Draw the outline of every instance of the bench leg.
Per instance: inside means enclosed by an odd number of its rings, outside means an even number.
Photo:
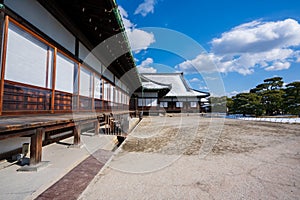
[[[99,133],[100,125],[98,120],[97,120],[94,125],[95,125],[95,135],[98,135]]]
[[[80,145],[80,141],[81,127],[82,126],[78,125],[74,127],[73,131],[74,137],[74,142],[73,140],[74,145]]]
[[[45,131],[44,128],[38,128],[35,134],[31,136],[30,156],[30,165],[35,165],[41,162],[42,154],[42,138]]]

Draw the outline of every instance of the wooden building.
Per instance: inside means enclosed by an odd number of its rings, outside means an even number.
[[[129,111],[128,107],[131,94],[141,83],[117,6],[114,0],[1,0],[0,15],[1,32],[0,105],[0,142],[5,139],[23,136],[31,137],[33,154],[41,154],[41,139],[43,144],[48,144],[47,137],[55,132],[71,129],[76,139],[75,143],[80,143],[80,124],[91,122],[95,123],[96,133],[99,128],[99,123],[106,119],[102,116],[113,112],[118,114],[125,119]],[[33,158],[37,155],[31,155],[33,163],[39,162],[41,157]],[[76,117],[78,122],[73,122]]]
[[[45,1],[25,0],[6,0],[2,9],[2,25],[3,33],[1,78],[0,115],[8,115],[30,113],[55,113],[81,111],[121,109],[128,104],[129,100],[130,87],[139,85],[139,78],[137,73],[129,80],[125,78],[119,79],[128,71],[136,67],[135,66],[127,40],[118,12],[116,5],[113,0],[93,1],[49,0]],[[115,59],[110,59],[116,48],[123,48],[124,54]],[[96,49],[112,36],[120,36],[103,48]],[[106,60],[113,60],[112,64]],[[116,47],[116,43],[121,44]]]
[[[208,97],[210,93],[198,91],[193,89],[189,86],[184,78],[183,73],[141,73],[142,86],[139,90],[135,92],[136,102],[136,109],[145,113],[153,113],[178,112],[192,112],[194,113],[205,112],[205,108],[207,103],[206,97]]]

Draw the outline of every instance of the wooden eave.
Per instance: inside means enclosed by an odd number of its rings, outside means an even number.
[[[91,51],[99,45],[104,43],[109,39],[114,42],[109,42],[110,45],[105,45],[106,50],[95,54],[108,70],[110,70],[117,78],[121,78],[128,83],[130,87],[135,88],[141,84],[138,72],[137,71],[133,56],[132,57],[130,46],[123,25],[121,18],[119,15],[117,6],[113,0],[38,0],[40,4],[44,7],[57,19],[82,43]],[[129,71],[132,71],[129,79],[123,76]],[[120,54],[122,51],[122,55],[117,57],[113,54]],[[109,61],[113,60],[113,62]]]

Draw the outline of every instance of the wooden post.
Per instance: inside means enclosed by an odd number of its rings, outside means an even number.
[[[93,75],[92,80],[92,106],[91,104],[92,108],[92,112],[93,111],[97,110],[95,108],[95,96],[94,98],[95,94],[95,72],[93,72],[92,77]]]
[[[56,64],[57,60],[57,48],[54,48],[53,63],[52,81],[52,87],[51,102],[51,111],[49,112],[53,113],[56,111],[54,111],[55,109],[55,95],[56,79],[56,68],[57,64],[56,66],[57,62]]]
[[[74,142],[73,140],[74,145],[80,145],[80,139],[81,129],[81,125],[78,125],[74,127],[73,130],[74,138]]]
[[[5,69],[7,48],[8,32],[9,21],[9,17],[7,16],[6,15],[5,19],[3,31],[4,35],[1,37],[3,37],[2,44],[3,45],[1,49],[2,57],[1,64],[0,85],[0,115],[2,115],[3,107],[4,88],[4,87]]]
[[[104,81],[101,75],[102,87],[101,102],[102,100],[101,104],[102,102],[102,108],[101,110],[103,113],[104,109]]]
[[[104,114],[106,115],[104,115],[105,123],[105,134],[109,134],[110,132],[109,118],[109,115]]]
[[[78,87],[77,92],[77,109],[75,110],[79,111],[80,109],[80,103],[81,105],[80,100],[80,75],[81,65],[80,63],[76,64],[78,65],[77,80],[78,80],[77,83],[77,89]]]
[[[45,131],[45,129],[43,128],[39,128],[37,129],[35,134],[31,136],[30,154],[30,165],[35,165],[41,162],[42,156],[42,138]]]
[[[95,135],[98,135],[99,134],[100,124],[98,120],[98,118],[94,124],[95,124]]]

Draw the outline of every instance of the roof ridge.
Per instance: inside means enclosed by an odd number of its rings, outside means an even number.
[[[159,85],[171,87],[172,89],[172,84],[163,83],[152,80],[146,77],[141,74],[140,73],[141,77],[150,82],[152,82]]]
[[[163,72],[159,73],[140,73],[140,75],[183,75],[183,72],[173,72],[175,73],[167,72],[165,73]]]

